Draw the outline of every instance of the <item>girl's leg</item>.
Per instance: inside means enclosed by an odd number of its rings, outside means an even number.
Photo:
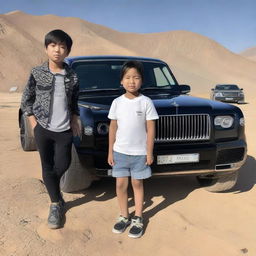
[[[133,179],[132,177],[131,181],[133,189],[134,194],[135,208],[135,216],[142,217],[143,208],[144,198],[144,192],[143,179]]]
[[[128,194],[127,190],[128,186],[128,177],[119,177],[121,178],[116,178],[116,192],[119,205],[120,209],[120,212],[122,216],[128,218],[129,215],[128,210]]]

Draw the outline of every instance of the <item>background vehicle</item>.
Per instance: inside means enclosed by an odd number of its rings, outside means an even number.
[[[239,168],[243,165],[246,158],[247,147],[244,130],[244,115],[238,107],[228,104],[186,95],[190,90],[189,85],[179,85],[167,64],[161,60],[137,57],[113,56],[95,56],[93,57],[80,57],[68,58],[67,62],[78,74],[80,81],[79,109],[83,128],[82,138],[74,138],[74,145],[72,149],[72,162],[69,169],[62,178],[61,185],[63,191],[68,192],[80,190],[89,187],[92,181],[101,177],[111,176],[111,168],[107,163],[109,119],[107,117],[110,106],[113,99],[124,93],[120,83],[119,75],[122,64],[128,60],[134,59],[143,62],[145,77],[141,92],[152,99],[154,103],[160,118],[156,123],[156,134],[154,151],[155,161],[152,166],[153,176],[192,175],[196,176],[200,184],[204,185],[210,191],[222,191],[232,188],[236,182]],[[24,150],[34,150],[33,135],[26,118],[19,110],[19,120],[21,135],[21,143]]]
[[[230,102],[243,103],[244,101],[244,97],[243,88],[239,88],[237,85],[233,84],[219,84],[214,87],[216,88],[212,88],[211,99],[226,102]]]

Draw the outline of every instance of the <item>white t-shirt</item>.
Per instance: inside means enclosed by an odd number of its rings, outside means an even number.
[[[113,147],[114,151],[125,154],[132,155],[147,155],[147,143],[146,120],[154,120],[159,118],[155,108],[151,99],[141,94],[137,98],[130,99],[123,95],[115,99],[112,103],[109,113],[108,118],[113,120],[117,120],[117,126],[116,139]]]

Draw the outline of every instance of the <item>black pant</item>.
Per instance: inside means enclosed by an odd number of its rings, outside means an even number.
[[[34,130],[35,139],[40,156],[41,160],[43,180],[50,196],[51,202],[57,202],[61,199],[60,188],[60,178],[68,168],[70,164],[71,160],[72,133],[73,131],[69,130],[62,132],[55,132],[48,130],[37,124]]]

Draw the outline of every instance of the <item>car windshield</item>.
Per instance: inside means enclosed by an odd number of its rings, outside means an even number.
[[[76,61],[72,63],[72,67],[75,71],[79,77],[80,91],[109,91],[118,90],[122,88],[120,82],[120,72],[124,61],[113,60],[111,61]],[[144,82],[141,89],[149,88],[162,89],[170,89],[177,85],[177,83],[173,75],[167,66],[162,63],[154,62],[149,62],[143,61],[144,71]]]
[[[216,89],[219,90],[239,90],[239,87],[237,85],[229,84],[226,84],[222,85],[216,85]]]

